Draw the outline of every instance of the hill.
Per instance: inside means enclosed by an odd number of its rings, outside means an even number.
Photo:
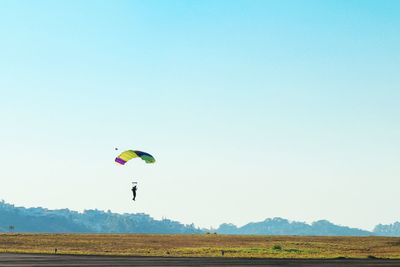
[[[316,221],[311,224],[307,224],[303,222],[291,222],[282,218],[274,218],[272,219],[267,219],[261,222],[249,223],[239,228],[232,224],[222,224],[217,230],[218,233],[225,234],[237,234],[242,235],[246,234],[269,235],[301,235],[324,236],[366,236],[373,235],[373,233],[365,230],[343,226],[339,226],[325,220]]]
[[[194,225],[185,225],[178,222],[166,219],[162,220],[156,220],[148,215],[140,213],[136,214],[121,214],[96,210],[86,210],[81,213],[67,209],[54,210],[50,210],[43,208],[32,208],[16,207],[3,201],[0,204],[0,231],[36,232],[59,233],[147,233],[170,234],[186,234],[203,233],[200,229],[195,228]]]
[[[281,218],[275,218],[269,219],[259,222],[251,222],[241,227],[228,223],[221,224],[216,230],[200,229],[193,224],[187,225],[169,219],[157,220],[144,213],[128,214],[129,213],[120,214],[109,211],[93,210],[86,210],[83,212],[72,211],[68,209],[49,210],[41,207],[33,208],[17,207],[0,200],[0,232],[7,232],[11,231],[20,232],[49,233],[144,233],[167,234],[197,234],[209,232],[215,232],[219,234],[240,235],[286,235],[319,236],[369,236],[373,235],[384,236],[400,236],[400,223],[398,222],[388,225],[378,224],[373,231],[369,231],[345,226],[336,225],[326,220],[320,220],[309,224],[302,222],[291,221]]]

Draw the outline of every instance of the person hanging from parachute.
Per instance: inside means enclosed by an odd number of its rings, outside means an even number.
[[[151,155],[145,152],[134,150],[127,150],[123,152],[119,155],[119,156],[115,158],[115,162],[121,165],[125,165],[129,160],[139,157],[147,163],[153,163],[155,162],[155,158]],[[135,201],[136,197],[137,186],[137,182],[133,182],[133,186],[131,190],[133,194],[133,201]]]
[[[132,190],[133,196],[133,200],[134,202],[136,198],[137,184],[136,182],[133,182],[133,186],[131,190]]]

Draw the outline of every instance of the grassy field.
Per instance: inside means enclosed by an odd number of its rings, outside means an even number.
[[[45,253],[54,253],[56,247],[61,254],[126,255],[149,256],[178,256],[201,257],[205,256],[220,257],[257,257],[280,258],[336,258],[340,257],[353,258],[400,258],[400,238],[378,237],[312,237],[290,236],[247,236],[209,235],[153,235],[131,234],[14,234],[0,234],[0,252]],[[220,252],[224,250],[224,255]]]

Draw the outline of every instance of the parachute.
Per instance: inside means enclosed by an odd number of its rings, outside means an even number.
[[[125,165],[126,162],[134,158],[138,157],[145,161],[147,163],[154,163],[155,161],[154,157],[151,155],[145,152],[134,150],[127,150],[123,152],[116,158],[115,157],[115,162],[116,162],[122,165]]]

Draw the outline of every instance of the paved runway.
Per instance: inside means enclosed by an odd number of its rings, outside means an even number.
[[[319,266],[334,267],[344,266],[359,267],[400,267],[400,260],[363,259],[346,259],[318,260],[264,259],[225,258],[185,258],[163,257],[128,257],[106,256],[84,256],[60,255],[24,254],[0,253],[0,266],[235,266],[239,267],[250,266],[267,266],[282,267],[286,266],[297,267],[315,267]]]

